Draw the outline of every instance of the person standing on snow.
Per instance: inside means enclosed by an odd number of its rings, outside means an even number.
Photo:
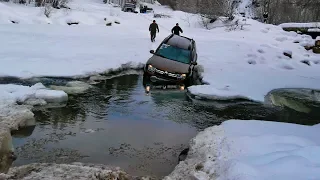
[[[175,24],[177,25],[173,27],[171,31],[173,34],[178,35],[180,36],[180,32],[183,33],[183,31],[180,27],[178,23]]]
[[[158,31],[159,34],[159,29],[158,25],[155,20],[152,21],[154,22],[150,24],[149,29],[151,37],[151,42],[155,42],[156,32]]]

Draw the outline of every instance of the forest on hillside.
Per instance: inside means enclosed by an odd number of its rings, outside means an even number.
[[[250,3],[247,6],[248,11],[244,12],[253,12],[250,16],[258,20],[263,21],[263,14],[268,14],[268,18],[266,20],[267,23],[276,24],[287,22],[314,22],[320,20],[320,0],[249,0]],[[161,4],[170,6],[173,10],[179,10],[187,12],[200,14],[214,18],[214,17],[221,16],[231,17],[234,12],[235,12],[237,7],[243,0],[158,0]],[[4,2],[11,2],[23,4],[29,4],[33,3],[37,6],[45,6],[49,4],[53,7],[58,8],[65,8],[69,0],[0,0]],[[110,2],[122,4],[127,0],[106,0]],[[140,1],[152,3],[156,0],[134,0],[136,1]]]
[[[264,12],[268,14],[267,23],[278,24],[285,22],[311,22],[320,20],[320,0],[251,0],[247,7],[251,9],[254,13],[254,18],[262,21]],[[235,12],[234,11],[237,6],[242,0],[159,0],[160,3],[167,5],[176,10],[180,10],[193,13],[207,14],[208,15],[215,16],[228,15],[230,11]]]

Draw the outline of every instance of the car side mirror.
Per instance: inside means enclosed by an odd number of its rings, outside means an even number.
[[[153,54],[154,54],[154,50],[150,50],[150,53]]]

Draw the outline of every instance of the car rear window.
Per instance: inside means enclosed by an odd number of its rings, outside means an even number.
[[[182,49],[174,46],[171,46],[167,44],[162,44],[160,48],[158,50],[156,54],[160,55],[162,57],[172,60],[187,64],[191,63],[190,62],[190,54],[191,54],[189,50]]]

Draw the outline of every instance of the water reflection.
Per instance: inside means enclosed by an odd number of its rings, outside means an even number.
[[[14,165],[20,165],[33,162],[45,162],[68,163],[76,161],[105,164],[119,166],[128,172],[134,175],[154,175],[159,177],[169,174],[173,169],[177,163],[179,153],[187,146],[190,139],[196,135],[197,129],[186,124],[172,121],[172,113],[183,114],[183,112],[175,112],[167,103],[175,104],[180,107],[180,103],[188,104],[187,99],[181,99],[182,92],[175,98],[169,97],[167,102],[156,102],[158,98],[163,98],[161,95],[149,96],[144,93],[141,76],[137,75],[131,75],[111,79],[99,84],[88,93],[75,97],[71,96],[67,106],[60,108],[38,109],[34,111],[37,124],[33,134],[27,138],[15,138],[14,142],[19,158]]]

